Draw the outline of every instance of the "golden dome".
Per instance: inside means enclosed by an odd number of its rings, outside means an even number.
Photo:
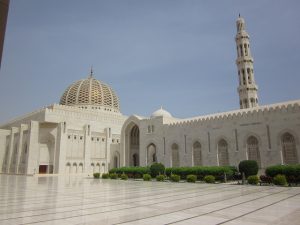
[[[92,109],[98,109],[106,111],[120,112],[119,100],[117,96],[111,87],[104,83],[94,78],[92,74],[86,79],[82,79],[71,84],[65,91],[60,100],[60,105],[74,106],[78,106],[79,108]]]

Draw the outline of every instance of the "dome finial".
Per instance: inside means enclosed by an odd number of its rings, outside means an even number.
[[[239,12],[239,19],[241,17]]]
[[[91,66],[90,74],[90,78],[94,77],[93,76],[93,66]]]

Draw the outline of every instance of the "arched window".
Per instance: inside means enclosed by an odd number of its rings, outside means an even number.
[[[260,159],[260,155],[258,143],[259,143],[256,137],[252,136],[250,136],[247,140],[247,149],[248,159],[251,160],[257,161],[257,162],[260,168],[261,164]]]
[[[193,165],[196,166],[201,166],[202,164],[202,158],[201,149],[201,145],[197,140],[193,145]]]
[[[179,148],[177,144],[175,143],[173,143],[171,149],[172,147],[172,154],[171,163],[172,167],[179,167],[180,165],[179,152]]]
[[[218,154],[219,166],[225,166],[229,165],[228,149],[228,145],[226,141],[223,139],[221,139],[218,143]]]
[[[295,139],[293,135],[287,132],[282,135],[282,148],[284,164],[297,164],[298,161],[297,156],[297,151],[296,146]]]

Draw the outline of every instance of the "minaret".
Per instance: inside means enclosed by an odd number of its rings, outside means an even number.
[[[255,82],[253,70],[253,59],[251,55],[250,46],[249,36],[245,29],[245,22],[243,18],[239,16],[236,22],[237,28],[237,33],[235,38],[237,50],[237,56],[236,63],[238,71],[239,83],[238,91],[240,100],[240,109],[250,108],[258,106],[258,98],[257,94],[258,88]]]

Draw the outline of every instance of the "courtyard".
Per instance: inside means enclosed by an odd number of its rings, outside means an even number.
[[[224,184],[200,184],[161,182],[154,182],[111,180],[98,180],[76,176],[24,176],[0,175],[0,224],[65,224],[150,224],[154,225],[163,224],[271,224],[300,224],[300,188],[294,187],[259,186]]]

